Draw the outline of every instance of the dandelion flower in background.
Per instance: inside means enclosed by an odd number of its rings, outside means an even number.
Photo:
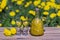
[[[15,20],[12,20],[11,23],[13,25],[17,24],[16,23]]]
[[[31,11],[30,9],[29,14],[31,14],[35,16],[36,14],[36,12],[32,10]]]
[[[12,11],[8,14],[13,17],[17,14],[13,11]]]
[[[49,15],[49,12],[45,11],[44,13],[43,11],[43,15]]]
[[[51,20],[52,19],[56,17],[56,14],[55,13],[51,13],[50,16]]]

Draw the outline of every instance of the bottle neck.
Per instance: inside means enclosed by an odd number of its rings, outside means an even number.
[[[36,16],[34,17],[39,18],[39,11],[36,11]]]

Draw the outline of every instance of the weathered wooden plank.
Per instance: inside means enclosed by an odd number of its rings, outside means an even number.
[[[43,28],[45,29],[45,32],[43,36],[35,37],[36,36],[31,36],[30,34],[27,36],[20,36],[16,35],[11,37],[7,37],[3,35],[3,29],[5,28],[0,28],[0,40],[60,40],[60,28],[48,27]]]

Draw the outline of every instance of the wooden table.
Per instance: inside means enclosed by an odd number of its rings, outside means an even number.
[[[31,36],[30,34],[27,36],[22,36],[16,35],[9,37],[4,36],[3,33],[3,29],[5,28],[0,28],[0,40],[60,40],[60,28],[52,27],[46,27],[45,28],[44,27],[45,31],[43,36],[34,37],[36,36]]]

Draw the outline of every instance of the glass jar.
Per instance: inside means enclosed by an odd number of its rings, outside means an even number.
[[[40,36],[44,34],[44,29],[42,20],[39,18],[39,10],[40,9],[36,8],[36,15],[34,19],[32,21],[30,30],[30,34],[34,36]]]

